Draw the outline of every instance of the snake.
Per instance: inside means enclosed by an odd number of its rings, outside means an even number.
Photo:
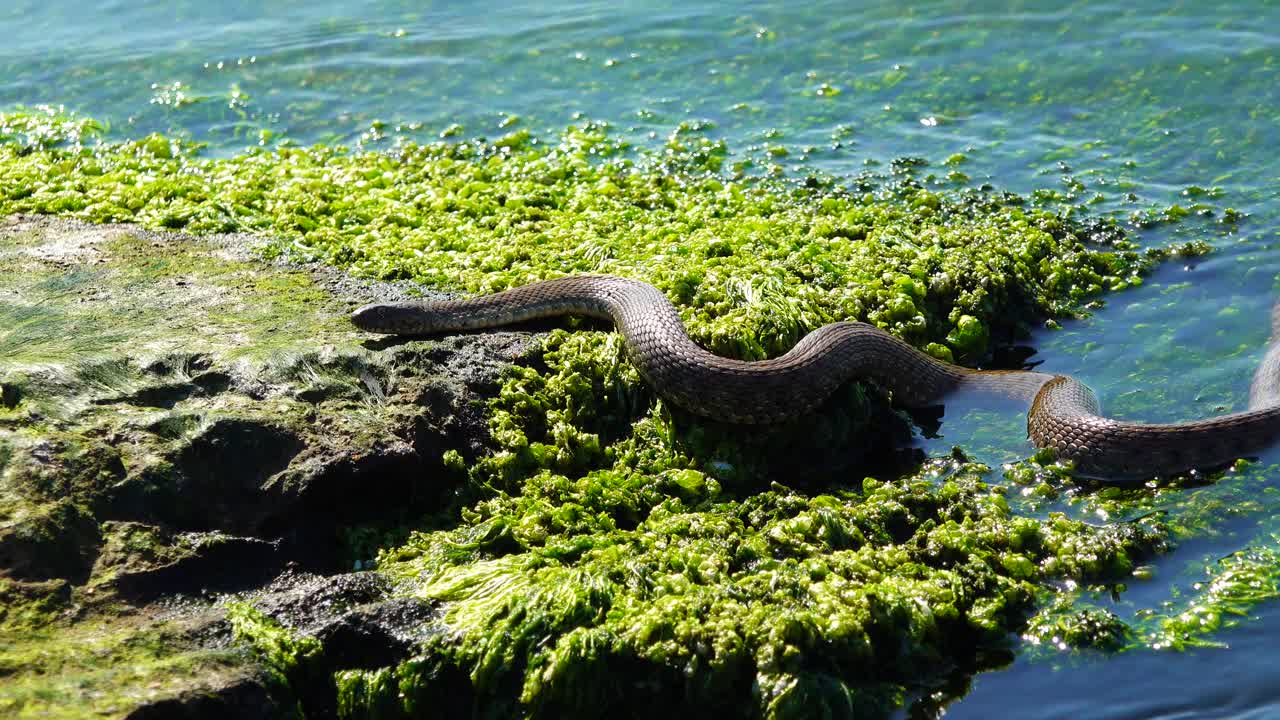
[[[787,422],[814,410],[839,387],[852,379],[870,379],[888,391],[895,405],[914,409],[942,404],[950,393],[968,389],[1027,403],[1027,435],[1036,448],[1052,448],[1057,459],[1072,461],[1077,475],[1107,479],[1169,476],[1193,470],[1215,468],[1256,454],[1280,438],[1280,303],[1272,311],[1272,341],[1253,379],[1247,410],[1188,422],[1161,424],[1134,422],[1103,416],[1095,393],[1073,376],[1028,370],[983,370],[940,361],[874,325],[853,321],[831,323],[811,331],[782,356],[748,362],[711,353],[690,338],[676,308],[662,291],[644,282],[609,275],[576,275],[533,283],[469,299],[372,303],[355,310],[349,318],[358,329],[372,333],[418,336],[475,330],[558,316],[581,316],[611,321],[622,335],[629,360],[660,397],[692,413],[726,423],[755,424]]]

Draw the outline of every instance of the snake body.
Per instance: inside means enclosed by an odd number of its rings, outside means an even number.
[[[431,302],[377,303],[354,311],[350,320],[361,330],[388,334],[423,335],[492,327],[552,316],[579,315],[612,321],[622,334],[629,357],[645,380],[665,399],[692,412],[715,419],[739,423],[781,422],[814,409],[841,385],[853,378],[871,378],[890,391],[895,402],[906,407],[934,406],[955,390],[970,389],[997,394],[1028,403],[1027,432],[1035,446],[1053,448],[1059,458],[1074,461],[1078,473],[1111,478],[1166,475],[1198,467],[1213,467],[1254,453],[1280,439],[1280,341],[1280,305],[1273,314],[1273,342],[1254,378],[1249,410],[1203,420],[1174,424],[1144,424],[1102,417],[1096,397],[1084,384],[1069,376],[1029,371],[988,371],[969,369],[939,361],[878,328],[861,322],[838,322],[815,329],[781,357],[759,361],[741,361],[712,354],[690,340],[675,308],[661,291],[648,284],[617,277],[587,275],[543,281],[472,299]]]

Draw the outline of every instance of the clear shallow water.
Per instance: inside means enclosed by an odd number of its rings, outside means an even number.
[[[940,177],[944,158],[963,152],[960,172],[1022,194],[1045,188],[1044,203],[1089,203],[1090,212],[1126,217],[1133,211],[1197,203],[1189,188],[1218,188],[1206,202],[1249,214],[1237,227],[1199,219],[1137,232],[1147,245],[1203,238],[1217,251],[1188,265],[1170,262],[1138,289],[1112,295],[1094,317],[1031,338],[1044,369],[1075,374],[1093,386],[1111,415],[1156,421],[1191,419],[1242,408],[1267,335],[1280,260],[1280,4],[1263,0],[1222,4],[1157,2],[1057,3],[931,2],[905,10],[894,3],[808,4],[539,2],[503,3],[328,2],[9,0],[0,10],[0,107],[53,103],[108,121],[117,136],[176,131],[208,143],[211,154],[231,154],[258,142],[334,142],[379,147],[401,136],[430,140],[457,124],[460,136],[499,135],[517,127],[548,134],[584,117],[608,121],[637,143],[659,142],[682,121],[703,121],[757,172],[804,166],[846,176],[906,154],[926,158]],[[1262,606],[1256,619],[1219,637],[1232,649],[1015,662],[1010,669],[978,675],[969,694],[948,707],[948,717],[1262,717],[1280,715],[1271,650],[1280,639],[1280,610]],[[1131,583],[1116,612],[1184,590],[1196,579],[1196,564],[1262,540],[1256,521],[1244,520],[1157,561],[1158,580]],[[955,405],[931,448],[959,444],[992,464],[1026,456],[1019,411],[966,413]]]
[[[1221,638],[1231,644],[1231,651],[1197,651],[1183,654],[1171,662],[1164,655],[1156,662],[1144,654],[1063,662],[1062,667],[1049,669],[1040,664],[1016,663],[1008,669],[977,676],[971,694],[948,710],[946,719],[1024,718],[1122,720],[1138,718],[1153,720],[1194,720],[1205,719],[1262,720],[1276,717],[1280,706],[1280,683],[1260,681],[1260,674],[1275,678],[1275,669],[1260,671],[1256,664],[1274,657],[1274,636],[1249,629],[1227,633]],[[1261,612],[1262,624],[1273,627],[1280,624],[1280,609],[1272,606]]]

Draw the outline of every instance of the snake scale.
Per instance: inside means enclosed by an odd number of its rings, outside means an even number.
[[[1257,452],[1280,438],[1280,305],[1272,312],[1273,340],[1251,386],[1250,408],[1246,411],[1185,423],[1152,425],[1103,417],[1091,389],[1070,376],[1013,370],[974,370],[941,362],[876,327],[860,322],[836,322],[811,331],[783,356],[760,361],[739,361],[712,354],[690,340],[675,308],[661,291],[648,284],[618,277],[586,275],[543,281],[472,299],[431,302],[403,302],[366,305],[353,313],[350,320],[363,331],[390,334],[419,335],[492,327],[552,316],[575,315],[611,320],[624,337],[628,355],[646,381],[665,399],[699,415],[736,423],[780,422],[815,408],[840,385],[853,378],[871,378],[889,390],[896,404],[912,408],[938,404],[950,393],[963,388],[993,393],[1028,403],[1027,432],[1035,446],[1052,448],[1060,459],[1072,460],[1080,474],[1111,478],[1155,476],[1220,465]]]

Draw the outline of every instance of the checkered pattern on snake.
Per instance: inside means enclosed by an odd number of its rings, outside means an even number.
[[[491,327],[551,316],[576,315],[612,320],[623,336],[629,357],[650,385],[667,400],[697,414],[735,423],[773,423],[813,410],[840,385],[854,378],[871,378],[889,390],[898,404],[912,408],[936,404],[960,387],[993,393],[1030,403],[1027,419],[1028,435],[1037,447],[1052,447],[1059,457],[1074,461],[1080,473],[1112,478],[1161,475],[1217,465],[1254,453],[1280,438],[1280,344],[1274,340],[1254,379],[1249,410],[1198,421],[1174,424],[1148,424],[1114,420],[1101,415],[1094,393],[1073,377],[1036,372],[972,370],[938,361],[874,326],[859,322],[837,322],[814,330],[781,357],[753,362],[730,359],[710,353],[690,340],[676,310],[662,292],[647,284],[613,276],[574,276],[530,284],[487,296],[453,301],[380,303],[361,307],[350,318],[358,328],[377,333],[420,335]],[[1280,337],[1280,304],[1272,315],[1276,335]]]

